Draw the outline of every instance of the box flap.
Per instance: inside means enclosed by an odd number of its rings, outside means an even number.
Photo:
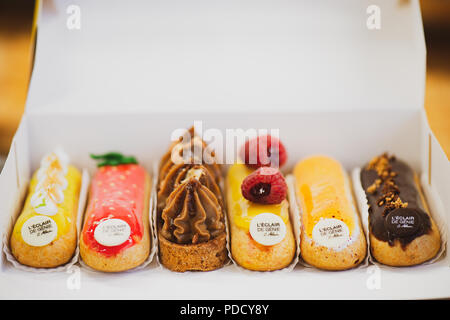
[[[59,1],[43,1],[39,20],[35,64],[27,104],[27,112],[61,111],[66,112],[90,112],[148,110],[153,112],[186,110],[201,111],[282,111],[315,110],[418,108],[423,108],[425,69],[425,47],[418,1],[366,0],[281,1],[165,0],[138,1],[102,0],[92,1],[63,0]],[[373,4],[379,7],[380,29],[369,29],[366,22],[374,17]]]

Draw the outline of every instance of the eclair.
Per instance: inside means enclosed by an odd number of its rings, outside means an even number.
[[[287,198],[287,187],[284,177],[278,168],[286,162],[286,151],[283,145],[277,138],[269,136],[260,136],[249,140],[241,149],[241,159],[245,163],[236,163],[229,168],[226,181],[228,216],[230,228],[231,253],[234,261],[243,268],[256,271],[272,271],[282,269],[290,265],[296,254],[296,243],[290,218]]]
[[[223,266],[227,260],[225,217],[225,210],[220,186],[222,179],[220,166],[213,159],[215,153],[211,153],[211,161],[205,162],[203,156],[203,150],[207,145],[195,133],[192,127],[181,141],[173,143],[161,160],[157,193],[157,228],[159,244],[159,254],[160,262],[168,269],[179,272],[192,271],[209,271],[217,269]],[[198,149],[202,150],[199,157],[194,152]]]
[[[244,268],[256,271],[270,271],[282,269],[288,266],[294,258],[296,250],[296,245],[289,213],[289,204],[285,197],[277,203],[270,204],[258,203],[256,199],[250,200],[244,198],[241,189],[246,178],[252,178],[252,174],[256,176],[268,176],[279,175],[269,182],[272,188],[271,193],[275,191],[274,183],[278,180],[284,179],[276,169],[270,168],[252,169],[243,164],[235,164],[230,167],[227,176],[227,193],[228,213],[231,238],[231,253],[235,262]],[[252,188],[264,188],[262,184],[256,185]],[[248,191],[252,194],[257,191]]]
[[[361,184],[365,192],[364,198],[368,205],[369,229],[371,255],[380,263],[391,266],[410,266],[420,264],[433,258],[439,251],[441,244],[440,234],[436,225],[431,216],[421,189],[418,178],[414,171],[404,162],[386,154],[372,158],[372,160],[360,171]]]
[[[151,184],[149,175],[143,167],[139,165],[134,157],[125,157],[118,153],[108,153],[100,156],[91,156],[95,159],[101,161],[91,184],[88,205],[85,213],[84,224],[80,239],[80,253],[84,263],[94,269],[105,272],[117,272],[132,269],[142,264],[149,255],[151,243],[149,220],[149,200]]]
[[[364,259],[366,255],[366,241],[359,216],[356,210],[349,180],[347,174],[338,161],[326,156],[312,156],[297,163],[293,171],[296,181],[296,191],[298,198],[301,216],[301,255],[304,261],[315,267],[326,270],[345,270],[358,266]]]
[[[47,155],[42,159],[40,167],[34,174],[30,182],[28,195],[22,211],[15,224],[10,240],[11,251],[17,261],[24,265],[39,268],[53,268],[67,263],[73,257],[77,243],[77,229],[76,225],[78,205],[81,182],[81,175],[78,169],[69,164],[68,156],[60,149]]]

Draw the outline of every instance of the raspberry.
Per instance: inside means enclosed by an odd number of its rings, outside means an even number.
[[[286,150],[284,146],[278,138],[273,137],[269,135],[261,136],[256,138],[248,140],[242,147],[240,151],[240,156],[247,166],[255,169],[263,166],[280,167],[286,162],[287,158],[287,154]]]
[[[241,190],[243,197],[250,201],[263,204],[277,204],[282,202],[286,198],[287,186],[284,177],[278,169],[269,167],[261,167],[246,177],[241,185]]]

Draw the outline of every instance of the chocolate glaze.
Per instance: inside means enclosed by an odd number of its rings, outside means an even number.
[[[416,184],[413,170],[404,162],[383,154],[382,156],[374,158],[361,172],[361,181],[367,197],[369,208],[369,223],[370,231],[378,240],[388,242],[392,247],[398,239],[403,249],[416,238],[428,233],[431,231],[431,221],[426,211]]]

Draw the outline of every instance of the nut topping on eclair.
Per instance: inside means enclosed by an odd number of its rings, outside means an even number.
[[[392,246],[399,241],[403,249],[416,238],[421,236],[430,232],[431,228],[431,223],[430,218],[427,213],[416,183],[414,173],[407,164],[386,153],[372,159],[361,172],[361,181],[368,200],[370,220],[370,229],[374,236],[379,240],[387,242]]]

